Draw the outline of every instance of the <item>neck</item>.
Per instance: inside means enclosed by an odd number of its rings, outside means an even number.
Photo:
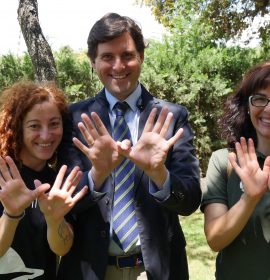
[[[258,139],[257,151],[258,151],[265,155],[265,156],[269,156],[270,154],[270,141],[265,139],[266,140],[261,139],[259,141]]]

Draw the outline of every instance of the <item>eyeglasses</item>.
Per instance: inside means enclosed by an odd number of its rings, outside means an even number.
[[[270,99],[269,99],[265,96],[261,95],[257,94],[259,95],[254,95],[249,97],[249,100],[250,104],[256,107],[266,107],[270,101]]]

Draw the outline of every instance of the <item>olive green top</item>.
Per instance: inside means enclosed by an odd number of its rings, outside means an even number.
[[[221,280],[266,280],[270,279],[270,248],[269,244],[270,238],[270,194],[268,191],[258,204],[248,222],[240,234],[236,237],[234,241],[224,249],[219,252],[216,261],[216,279]],[[228,171],[228,149],[221,149],[213,153],[210,159],[207,172],[205,188],[203,191],[203,197],[201,207],[202,212],[205,205],[212,203],[221,203],[226,205],[229,209],[238,201],[243,193],[240,179],[234,170]],[[265,156],[257,152],[257,156],[260,166],[264,164]]]

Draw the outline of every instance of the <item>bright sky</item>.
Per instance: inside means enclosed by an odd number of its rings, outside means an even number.
[[[134,5],[135,0],[47,0],[38,0],[39,21],[44,35],[48,41],[53,50],[58,50],[60,47],[68,45],[77,51],[86,49],[86,43],[89,32],[93,24],[107,12],[116,12],[122,15],[128,16],[136,20],[141,26],[145,38],[151,38],[160,39],[162,35],[163,29],[161,25],[157,23],[151,13],[150,8],[144,6]],[[0,36],[1,40],[0,47],[0,55],[10,53],[18,55],[27,50],[24,41],[17,18],[17,11],[19,0],[1,0],[0,9]]]

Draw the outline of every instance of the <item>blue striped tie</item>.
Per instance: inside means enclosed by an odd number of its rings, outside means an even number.
[[[128,159],[124,159],[115,170],[115,190],[114,195],[113,218],[114,239],[122,248],[126,253],[137,241],[139,236],[136,216],[135,212],[134,199],[134,177],[135,165]],[[131,139],[130,131],[126,122],[124,118],[124,115],[129,106],[126,102],[123,103],[117,102],[114,108],[115,113],[116,117],[113,130],[113,136],[116,141],[121,141],[125,139]]]

